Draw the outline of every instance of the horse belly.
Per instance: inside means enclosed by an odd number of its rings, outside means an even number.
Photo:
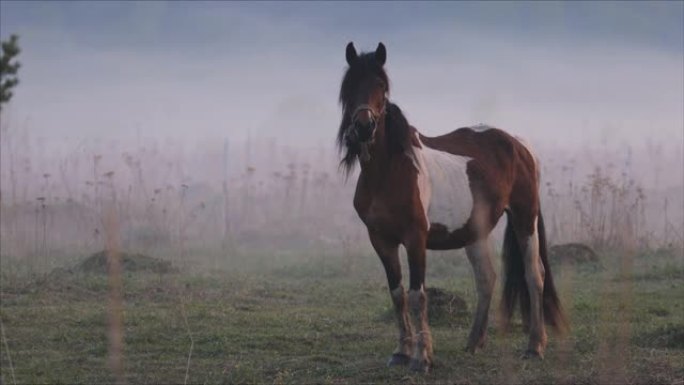
[[[423,175],[423,181],[419,181],[419,187],[421,191],[421,199],[425,209],[427,218],[431,228],[439,228],[450,233],[464,227],[471,216],[473,205],[473,200],[467,173],[467,163],[471,158],[452,154],[423,146],[420,150],[422,160],[419,165]]]

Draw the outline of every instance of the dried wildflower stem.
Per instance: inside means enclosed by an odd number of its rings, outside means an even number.
[[[122,384],[125,382],[123,368],[123,336],[122,287],[121,266],[119,244],[119,229],[115,206],[113,203],[107,211],[104,220],[104,225],[106,241],[106,248],[108,260],[109,292],[109,364],[117,383]]]
[[[16,382],[14,370],[10,352],[9,347],[5,333],[4,329],[4,325],[1,318],[0,319],[0,332],[6,352],[7,352],[8,361],[13,384],[16,384]]]
[[[224,228],[222,244],[223,249],[227,248],[229,244],[230,230],[230,206],[228,184],[229,173],[228,168],[228,159],[229,144],[228,139],[225,139],[223,149],[223,175],[222,190],[224,199],[223,204],[224,204],[223,209],[224,210],[223,215]]]
[[[181,308],[181,312],[186,329],[191,343],[190,346],[187,360],[185,376],[184,380],[184,384],[187,384],[189,376],[189,369],[192,355],[194,347],[194,342],[187,318],[187,314],[186,314],[184,302],[181,297],[181,303],[180,301]]]

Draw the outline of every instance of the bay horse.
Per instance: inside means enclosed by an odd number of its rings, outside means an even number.
[[[473,323],[465,350],[473,353],[485,343],[489,309],[496,278],[488,238],[504,211],[508,217],[503,246],[504,278],[502,305],[502,324],[507,328],[514,309],[519,301],[525,331],[529,333],[529,342],[523,358],[542,357],[547,341],[545,322],[558,331],[566,330],[567,322],[556,291],[548,261],[543,219],[540,211],[538,162],[527,145],[500,129],[486,126],[460,128],[450,133],[434,137],[426,137],[408,123],[400,108],[389,100],[389,80],[384,68],[387,55],[385,47],[381,42],[375,51],[358,54],[352,42],[346,46],[346,68],[339,95],[343,115],[336,140],[342,156],[340,165],[347,177],[357,162],[361,167],[353,202],[354,208],[367,228],[371,243],[384,267],[399,329],[398,345],[388,362],[388,366],[407,365],[414,371],[429,371],[433,361],[432,339],[428,321],[425,285],[426,249],[437,250],[464,248],[474,272],[478,297]],[[403,286],[398,251],[400,244],[406,248],[410,273],[410,286],[407,294]]]

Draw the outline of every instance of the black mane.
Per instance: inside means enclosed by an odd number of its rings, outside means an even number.
[[[355,61],[353,66],[348,67],[342,81],[339,97],[339,101],[342,106],[344,115],[348,114],[348,109],[353,101],[355,89],[358,84],[364,77],[370,73],[381,78],[387,86],[387,91],[389,94],[389,79],[383,67],[376,61],[374,52],[362,53]]]
[[[388,102],[386,110],[385,125],[385,131],[386,143],[391,154],[403,154],[410,150],[412,145],[411,136],[413,129],[409,124],[405,116],[400,108],[396,104]]]
[[[384,81],[387,87],[387,91],[389,95],[389,79],[383,67],[376,61],[374,52],[361,54],[353,65],[348,68],[343,78],[339,95],[339,101],[342,107],[342,119],[338,130],[337,145],[342,157],[340,165],[347,176],[353,170],[359,153],[357,148],[348,147],[345,141],[345,134],[351,123],[351,113],[350,109],[356,107],[353,106],[356,88],[361,80],[370,73],[378,77]],[[411,145],[410,137],[411,129],[400,108],[396,105],[388,101],[386,106],[385,127],[386,144],[392,153],[404,153]]]

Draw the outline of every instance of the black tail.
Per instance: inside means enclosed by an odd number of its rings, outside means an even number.
[[[515,309],[518,299],[520,299],[521,313],[525,330],[528,330],[529,320],[529,293],[525,279],[523,256],[517,240],[511,218],[511,213],[507,211],[507,223],[504,236],[502,255],[503,260],[504,280],[501,309],[504,328],[508,329],[509,324]]]
[[[522,252],[516,237],[509,213],[508,214],[508,221],[505,231],[503,249],[504,275],[504,283],[501,308],[503,317],[503,325],[507,328],[518,300],[520,301],[520,309],[524,327],[527,332],[529,325],[530,303],[529,293],[525,277],[524,262]],[[550,267],[548,261],[548,253],[543,218],[540,212],[538,219],[537,230],[539,241],[539,247],[540,257],[545,271],[543,295],[543,306],[545,322],[551,326],[557,331],[564,332],[568,330],[568,323],[556,291]]]

